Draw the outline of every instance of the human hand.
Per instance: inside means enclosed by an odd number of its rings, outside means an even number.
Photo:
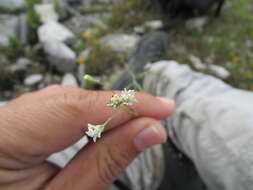
[[[58,152],[73,144],[83,137],[87,123],[101,124],[116,111],[106,106],[113,92],[108,91],[89,91],[72,87],[52,86],[40,91],[26,94],[4,106],[0,108],[0,189],[5,190],[19,190],[50,189],[99,190],[107,189],[121,171],[143,150],[153,145],[165,142],[166,138],[166,134],[164,129],[158,121],[167,117],[173,112],[175,106],[173,101],[161,99],[142,93],[135,93],[138,101],[133,107],[139,114],[138,117],[123,113],[114,118],[108,125],[107,130],[101,139],[96,143],[91,142],[77,154],[74,158],[64,169],[60,169],[46,161],[47,157],[53,153]]]

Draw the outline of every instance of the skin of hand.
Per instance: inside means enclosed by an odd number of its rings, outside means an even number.
[[[76,190],[105,190],[111,185],[119,173],[123,171],[140,152],[147,148],[156,144],[160,144],[166,142],[166,133],[159,121],[171,115],[175,107],[174,101],[167,99],[155,97],[144,93],[135,93],[138,101],[133,107],[139,114],[138,116],[133,116],[126,113],[121,113],[110,122],[102,138],[95,143],[91,141],[81,150],[65,168],[60,169],[46,161],[47,157],[53,153],[58,152],[73,144],[83,137],[88,123],[95,124],[101,124],[109,117],[119,111],[107,107],[106,105],[114,92],[108,91],[91,91],[70,87],[65,87],[56,85],[36,92],[26,94],[12,101],[4,106],[0,107],[0,190],[26,190],[43,189],[52,190],[56,189],[67,190],[71,189]]]

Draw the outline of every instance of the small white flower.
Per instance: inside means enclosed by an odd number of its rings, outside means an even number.
[[[101,135],[104,130],[105,126],[105,124],[101,125],[96,125],[88,124],[88,131],[86,133],[87,136],[92,137],[94,142],[96,142],[97,138],[101,138]]]
[[[106,105],[115,108],[120,108],[124,106],[128,106],[132,105],[137,102],[137,99],[135,97],[135,92],[134,90],[130,90],[124,89],[125,90],[120,93],[122,94],[117,94],[113,95],[110,101],[110,102]],[[101,138],[101,136],[106,126],[114,117],[112,116],[105,121],[104,124],[96,125],[88,124],[88,131],[85,132],[87,136],[93,138],[93,141],[96,142],[97,138]],[[136,116],[136,112],[132,110],[125,109],[124,111],[125,111],[131,114],[135,114]]]
[[[134,90],[130,90],[124,89],[125,90],[120,93],[122,94],[117,94],[113,95],[110,101],[107,105],[107,106],[115,108],[119,108],[125,106],[130,106],[137,102],[137,99],[135,97],[135,92]]]

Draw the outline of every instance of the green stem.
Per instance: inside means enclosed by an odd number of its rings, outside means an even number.
[[[135,116],[138,116],[139,114],[139,113],[131,109],[124,107],[122,107],[121,110]]]
[[[116,113],[116,114],[110,117],[104,122],[103,126],[106,127],[106,124],[107,126],[109,122],[118,115],[120,114],[118,113]]]
[[[135,84],[131,83],[125,88],[128,90],[132,87],[134,87],[134,85]]]
[[[112,117],[111,117],[107,119],[103,125],[105,128],[106,126],[113,118],[114,117]]]
[[[139,91],[145,91],[143,89],[138,82],[134,82],[134,84]]]
[[[135,85],[137,89],[137,90],[141,91],[145,91],[143,89],[136,79],[135,75],[131,72],[129,71],[132,77],[134,87]]]

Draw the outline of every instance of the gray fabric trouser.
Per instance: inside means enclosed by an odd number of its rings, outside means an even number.
[[[210,76],[201,74],[193,71],[186,65],[180,65],[174,61],[161,61],[152,66],[145,80],[145,89],[154,95],[163,96],[174,99],[177,104],[177,109],[173,116],[165,121],[170,137],[179,149],[187,155],[194,163],[200,175],[210,190],[253,190],[253,93],[233,88],[220,80]]]
[[[175,99],[177,105],[177,109],[171,118],[166,119],[165,124],[170,137],[179,149],[187,155],[194,163],[200,175],[210,190],[253,190],[253,149],[253,108],[253,93],[236,89],[211,76],[205,75],[192,71],[188,66],[179,64],[174,61],[161,61],[149,67],[144,83],[144,89],[148,92],[155,95]],[[163,177],[164,167],[163,153],[161,146],[156,146],[143,153],[121,174],[119,178],[129,185],[132,190],[155,190],[159,185]],[[66,151],[51,156],[49,160],[63,167],[74,154],[72,153],[77,151],[84,145],[80,142],[81,146],[74,145]]]

